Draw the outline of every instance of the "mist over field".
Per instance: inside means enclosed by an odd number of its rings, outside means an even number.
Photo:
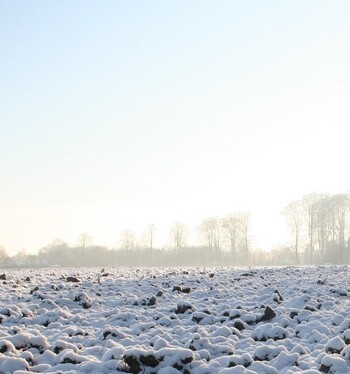
[[[196,229],[198,240],[196,245],[189,243],[190,234],[188,225],[179,221],[175,222],[169,232],[168,240],[165,245],[157,246],[157,228],[154,224],[148,225],[140,235],[128,228],[121,232],[118,248],[110,248],[93,242],[93,238],[87,233],[80,234],[75,245],[71,245],[60,239],[56,239],[42,248],[35,254],[29,254],[24,250],[13,256],[9,256],[4,247],[0,248],[0,265],[5,267],[28,266],[111,266],[230,266],[298,265],[327,264],[348,264],[350,260],[350,194],[329,195],[312,193],[304,195],[302,199],[290,202],[281,212],[290,230],[290,242],[273,248],[269,251],[264,251],[256,246],[251,231],[250,213],[236,213],[224,218],[210,217],[203,220]]]

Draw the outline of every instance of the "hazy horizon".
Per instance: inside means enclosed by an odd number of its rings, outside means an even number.
[[[253,246],[267,249],[290,240],[288,228],[280,213],[289,202],[311,192],[342,193],[350,191],[350,184],[346,165],[349,158],[350,88],[350,3],[346,1],[264,1],[156,1],[140,2],[91,1],[29,2],[13,0],[0,2],[0,176],[0,242],[11,255],[23,248],[35,252],[57,237],[75,244],[82,232],[90,233],[94,243],[114,247],[118,245],[120,231],[129,228],[140,234],[149,224],[156,224],[158,242],[166,242],[172,224],[180,219],[193,231],[204,218],[212,216],[224,217],[237,211],[251,211]]]

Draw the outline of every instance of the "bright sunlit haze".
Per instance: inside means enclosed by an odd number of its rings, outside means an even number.
[[[186,223],[191,231],[190,243],[198,243],[198,227],[203,219],[213,216],[224,217],[234,212],[249,211],[252,219],[251,240],[255,247],[267,250],[290,240],[289,231],[281,212],[289,202],[311,192],[342,193],[350,191],[349,164],[350,83],[350,1],[132,1],[0,1],[0,208],[0,242],[11,255],[24,248],[33,254],[57,237],[74,244],[82,232],[88,232],[96,244],[118,247],[122,229],[131,229],[140,235],[150,223],[156,226],[155,246],[166,247],[169,242],[169,232],[175,220]]]

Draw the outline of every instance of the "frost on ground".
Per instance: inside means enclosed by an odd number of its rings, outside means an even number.
[[[146,373],[174,374],[239,373],[350,373],[350,299],[349,270],[348,266],[318,266],[250,269],[228,268],[203,269],[199,268],[157,268],[151,269],[111,268],[106,271],[98,269],[39,269],[5,270],[0,278],[0,373]]]

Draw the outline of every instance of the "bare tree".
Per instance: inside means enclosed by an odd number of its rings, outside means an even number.
[[[126,229],[122,231],[120,237],[120,245],[122,249],[132,249],[135,247],[136,241],[136,237],[135,233],[131,230],[130,229]]]
[[[170,232],[171,240],[174,246],[176,252],[178,253],[180,249],[186,246],[187,244],[188,230],[187,225],[179,221],[176,221],[174,225]]]
[[[80,234],[78,240],[79,246],[83,248],[87,248],[87,247],[91,246],[92,242],[92,238],[88,233],[84,232],[85,233]]]
[[[289,226],[291,230],[294,235],[294,246],[295,260],[297,264],[299,261],[299,245],[301,234],[302,227],[303,223],[303,208],[301,200],[297,200],[290,203],[282,212],[285,216]]]
[[[239,239],[240,229],[240,221],[238,213],[231,215],[225,219],[224,218],[223,227],[225,230],[226,238],[228,238],[230,247],[230,250],[234,258],[236,256],[237,252],[237,247]]]
[[[314,259],[315,243],[317,232],[317,204],[325,195],[315,193],[311,193],[303,196],[302,201],[304,211],[306,218],[308,238],[309,238],[309,242],[310,262],[312,263]]]
[[[331,202],[333,214],[333,232],[335,232],[333,235],[333,240],[336,240],[340,250],[343,254],[345,247],[346,241],[345,234],[346,236],[347,215],[350,210],[350,194],[338,194],[331,197]]]
[[[214,238],[215,234],[213,228],[213,220],[210,218],[208,218],[203,220],[198,229],[199,229],[199,233],[205,244],[208,248],[213,249],[214,247]]]
[[[217,252],[221,252],[222,246],[223,233],[224,229],[223,224],[223,220],[218,218],[215,218],[213,221],[214,235],[214,247]]]
[[[316,215],[316,223],[318,244],[319,250],[321,257],[325,258],[327,244],[332,234],[333,219],[332,218],[332,211],[330,203],[330,196],[324,195],[320,200],[315,203]]]
[[[220,256],[224,231],[224,220],[220,219],[216,217],[210,217],[203,220],[199,227],[199,232],[202,239],[207,247],[211,250],[215,252]]]
[[[315,216],[315,224],[317,232],[319,251],[324,260],[326,260],[326,255],[332,257],[332,259],[337,258],[338,261],[344,258],[345,253],[347,232],[349,223],[350,202],[349,193],[344,194],[330,195],[324,195],[314,204]]]
[[[154,224],[149,224],[151,225],[148,225],[143,235],[142,240],[143,243],[146,248],[153,250],[154,246],[154,241],[156,228]]]
[[[249,234],[250,218],[250,214],[247,212],[237,213],[238,224],[238,228],[240,235],[241,242],[243,246],[243,253],[245,261],[247,261],[249,256]]]

